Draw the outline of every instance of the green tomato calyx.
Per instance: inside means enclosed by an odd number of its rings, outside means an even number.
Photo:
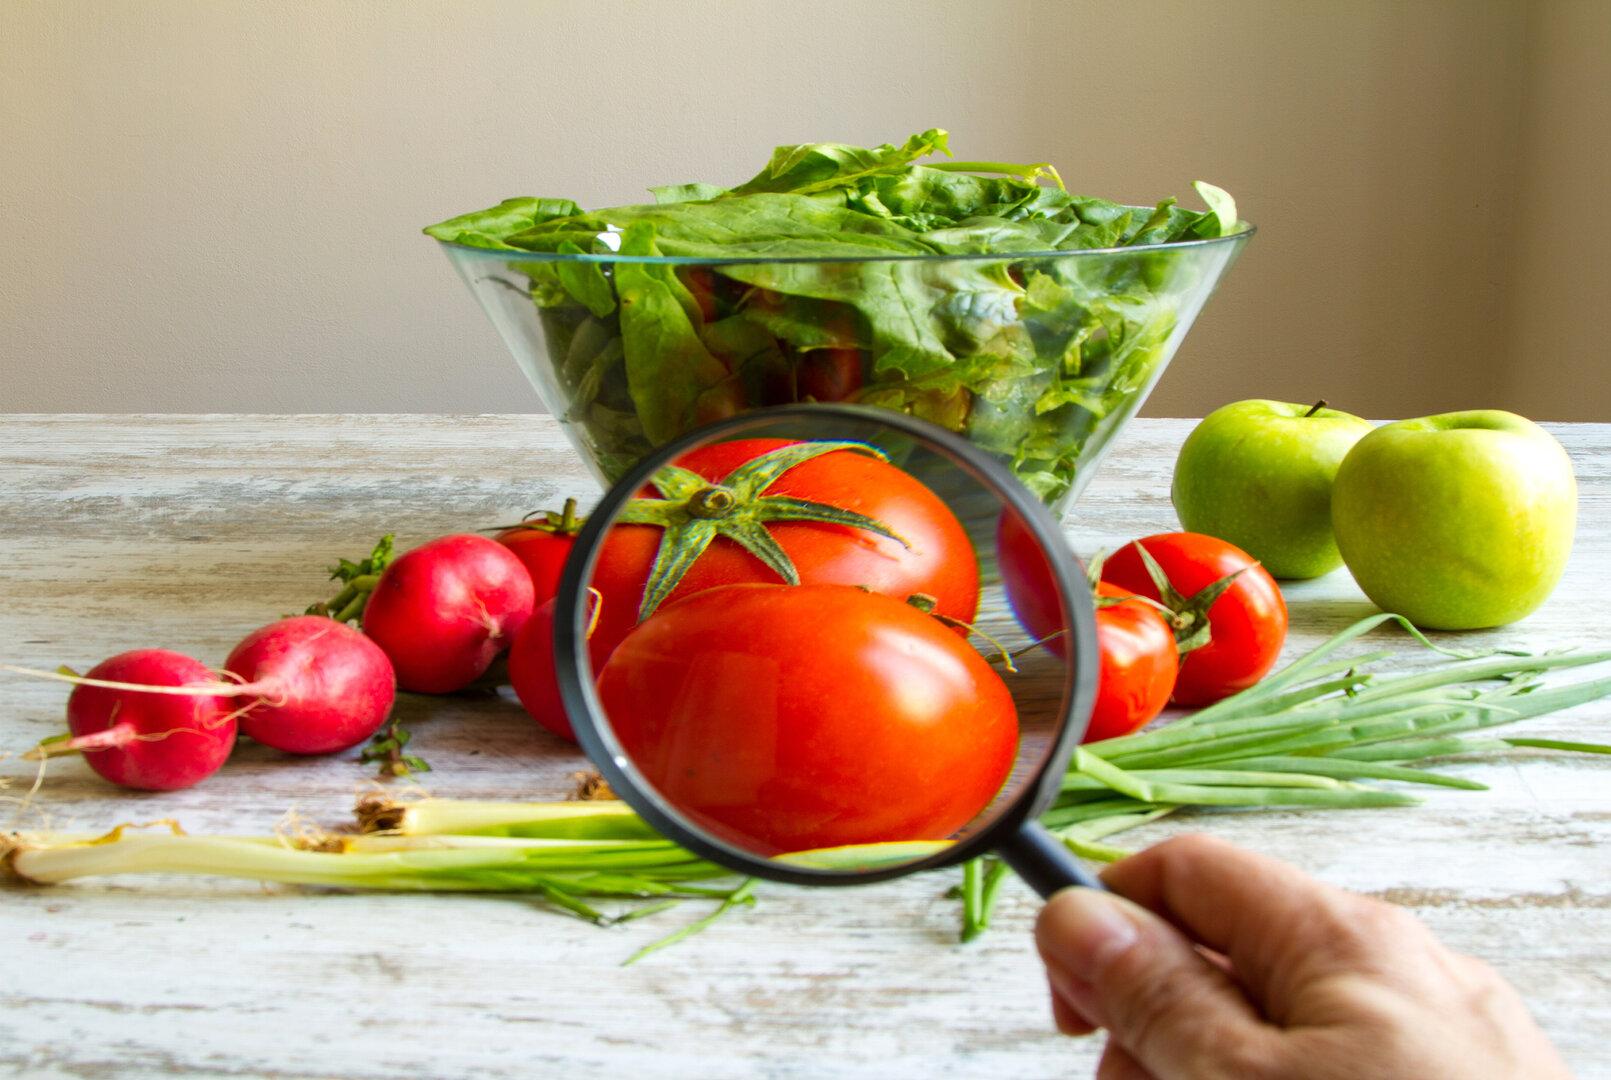
[[[724,487],[715,486],[702,489],[687,500],[687,512],[694,517],[712,520],[724,518],[730,515],[737,504],[737,500],[732,491]]]
[[[764,494],[789,469],[824,454],[844,450],[866,453],[886,462],[888,457],[870,445],[861,442],[821,440],[785,445],[743,463],[715,485],[695,472],[673,465],[664,466],[650,481],[662,498],[639,497],[626,504],[617,516],[617,524],[648,524],[664,530],[640,605],[639,621],[649,618],[718,535],[734,541],[776,573],[785,584],[800,584],[798,570],[765,525],[770,522],[807,521],[843,525],[876,533],[909,548],[909,544],[882,522],[852,510],[790,496]]]
[[[573,536],[578,533],[586,519],[577,515],[577,499],[566,498],[562,511],[541,510],[528,513],[518,523],[511,525],[506,524],[478,530],[480,532],[501,532],[513,529],[526,529],[565,536]]]
[[[1141,543],[1136,542],[1137,551],[1150,578],[1159,592],[1163,606],[1169,612],[1165,616],[1175,634],[1178,651],[1182,656],[1209,643],[1211,639],[1211,628],[1208,614],[1213,605],[1250,566],[1241,568],[1215,581],[1189,597],[1182,594],[1174,587],[1163,569]]]

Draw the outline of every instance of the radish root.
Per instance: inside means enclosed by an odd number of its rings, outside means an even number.
[[[238,697],[254,693],[260,699],[247,709],[261,703],[274,708],[284,707],[288,700],[283,694],[277,698],[270,698],[263,692],[273,688],[269,683],[246,683],[226,670],[216,682],[173,686],[165,686],[98,679],[68,673],[1,663],[0,670],[29,677],[52,680],[79,686],[176,696],[202,697],[206,696]]]
[[[134,742],[158,742],[179,734],[201,735],[234,719],[242,710],[201,724],[201,728],[181,727],[154,733],[138,733],[128,724],[115,724],[103,730],[86,735],[68,738],[60,737],[45,740],[23,754],[21,759],[44,762],[47,758],[77,753],[91,753],[122,748]],[[245,709],[255,707],[255,703]]]

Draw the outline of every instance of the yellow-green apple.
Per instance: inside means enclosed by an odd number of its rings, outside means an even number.
[[[1501,625],[1527,616],[1546,599],[1562,575],[1573,541],[1577,502],[1574,472],[1565,450],[1549,433],[1523,417],[1499,409],[1446,413],[1388,424],[1369,433],[1349,452],[1338,472],[1331,497],[1333,526],[1342,555],[1356,581],[1373,602],[1422,626],[1443,629],[1472,629]]]
[[[1184,529],[1221,538],[1249,552],[1276,578],[1311,578],[1324,574],[1343,564],[1330,525],[1332,481],[1346,453],[1373,428],[1366,420],[1331,408],[1257,399],[1230,403],[1209,414],[1187,438],[1177,459],[1172,486],[1173,503]]]

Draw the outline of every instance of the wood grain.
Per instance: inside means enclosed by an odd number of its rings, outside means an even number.
[[[1055,1036],[1028,934],[1036,903],[1014,885],[986,938],[961,947],[945,874],[854,890],[763,888],[760,906],[634,968],[618,966],[633,949],[698,914],[691,905],[616,929],[593,929],[515,898],[350,895],[191,879],[133,878],[0,892],[0,1069],[31,1076],[513,1077],[557,1073],[722,1077],[1080,1075],[1091,1072],[1101,1044]],[[326,565],[393,530],[405,546],[444,532],[497,523],[596,487],[546,416],[103,417],[0,418],[0,655],[16,664],[85,666],[124,648],[163,645],[218,663],[246,629],[322,595]],[[1611,1076],[1611,785],[1611,765],[1595,760],[1521,752],[1450,768],[1492,786],[1489,792],[1430,791],[1425,805],[1397,811],[1221,813],[1161,824],[1122,839],[1135,847],[1185,828],[1209,829],[1342,884],[1408,905],[1457,948],[1487,958],[1518,985],[1581,1076]],[[266,831],[289,809],[319,821],[341,821],[367,776],[352,759],[296,760],[250,745],[216,778],[188,792],[139,797],[111,791],[78,761],[53,765],[40,804],[52,826],[89,828],[171,815],[195,831]],[[433,793],[469,797],[559,797],[582,761],[499,696],[406,702]],[[1573,455],[1582,487],[1580,534],[1566,581],[1543,611],[1502,633],[1463,635],[1462,645],[1502,640],[1546,646],[1611,644],[1600,609],[1611,561],[1611,425],[1554,427]],[[1174,525],[1167,478],[1187,421],[1133,421],[1067,524],[1082,554]],[[1295,653],[1372,609],[1343,572],[1289,589]],[[8,678],[0,711],[0,749],[15,752],[60,729],[64,688]],[[1604,740],[1611,709],[1603,703],[1527,723],[1530,734]],[[33,779],[32,766],[0,760],[14,796]]]

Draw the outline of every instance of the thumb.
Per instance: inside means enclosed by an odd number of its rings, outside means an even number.
[[[1264,1023],[1228,974],[1208,961],[1179,931],[1150,912],[1118,896],[1084,888],[1066,888],[1042,909],[1036,928],[1036,941],[1055,992],[1086,1019],[1109,1030],[1110,1038],[1157,1078],[1246,1075],[1252,1062],[1268,1064],[1276,1057],[1278,1032]]]

